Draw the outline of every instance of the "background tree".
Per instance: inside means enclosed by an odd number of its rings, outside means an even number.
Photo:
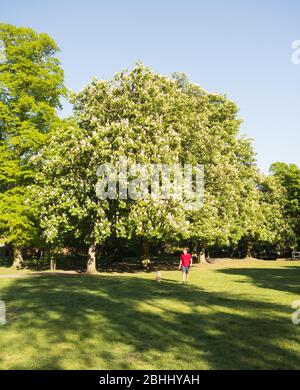
[[[182,126],[182,144],[180,156],[181,163],[186,162],[193,164],[203,164],[205,171],[204,180],[205,178],[204,205],[200,210],[188,212],[190,241],[194,243],[198,254],[198,261],[205,262],[205,247],[215,245],[223,246],[238,242],[243,233],[240,221],[241,215],[238,205],[242,203],[253,187],[257,169],[255,163],[254,154],[249,140],[240,134],[240,120],[237,115],[238,107],[224,96],[207,93],[198,86],[188,82],[185,76],[175,74],[175,79],[185,96],[185,115],[181,118]]]
[[[27,201],[28,197],[28,189],[34,178],[35,172],[32,159],[38,151],[47,141],[49,130],[58,121],[55,110],[60,107],[59,99],[65,92],[63,84],[63,72],[55,55],[59,49],[54,41],[46,34],[39,34],[28,28],[17,27],[6,24],[0,24],[0,39],[5,49],[6,59],[0,63],[0,234],[14,249],[14,266],[21,267],[23,262],[21,250],[22,246],[29,243],[34,244],[39,236],[38,224],[34,222],[36,214]]]
[[[255,183],[248,191],[247,195],[239,205],[240,213],[240,218],[237,222],[241,227],[242,235],[239,244],[243,257],[252,258],[252,247],[259,245],[271,245],[278,248],[284,248],[288,239],[292,236],[292,232],[284,216],[284,207],[285,191],[278,180],[274,177],[257,173]]]
[[[288,246],[292,248],[300,247],[300,170],[296,164],[288,164],[281,162],[277,162],[272,164],[270,168],[270,173],[280,181],[281,185],[285,188],[284,207],[285,212],[284,215],[286,221],[292,229],[294,234],[294,238],[289,241]]]

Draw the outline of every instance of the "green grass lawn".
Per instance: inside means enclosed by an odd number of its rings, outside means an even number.
[[[291,324],[292,302],[300,299],[300,263],[283,261],[224,261],[213,265],[193,267],[189,286],[180,285],[180,271],[162,271],[162,284],[154,283],[153,273],[101,274],[97,276],[77,275],[43,275],[20,278],[0,278],[0,298],[7,304],[7,325],[0,325],[0,369],[7,369],[296,369],[300,367],[300,326]]]

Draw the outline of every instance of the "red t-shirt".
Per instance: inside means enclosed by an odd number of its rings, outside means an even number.
[[[182,266],[187,267],[189,267],[191,262],[192,257],[191,254],[187,253],[188,254],[181,254],[180,258],[182,262]]]

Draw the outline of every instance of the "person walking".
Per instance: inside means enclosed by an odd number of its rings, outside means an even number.
[[[183,251],[183,252],[180,257],[180,260],[179,269],[183,270],[182,271],[182,283],[184,284],[188,284],[189,270],[192,265],[192,258],[191,254],[188,253],[188,249],[186,247]]]

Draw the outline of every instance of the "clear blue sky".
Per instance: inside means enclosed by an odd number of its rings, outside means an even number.
[[[238,0],[118,0],[47,0],[0,0],[0,21],[30,27],[40,32],[46,32],[55,39],[61,49],[60,58],[64,69],[67,86],[75,91],[82,88],[93,76],[105,79],[124,68],[131,68],[139,59],[159,73],[170,74],[175,71],[185,72],[191,80],[211,92],[224,93],[240,106],[240,116],[245,120],[241,130],[252,138],[259,166],[266,173],[270,164],[275,161],[295,162],[300,166],[300,65],[293,65],[291,61],[291,45],[294,40],[300,40],[300,0],[275,1]],[[69,113],[70,107],[66,106],[65,113]]]

